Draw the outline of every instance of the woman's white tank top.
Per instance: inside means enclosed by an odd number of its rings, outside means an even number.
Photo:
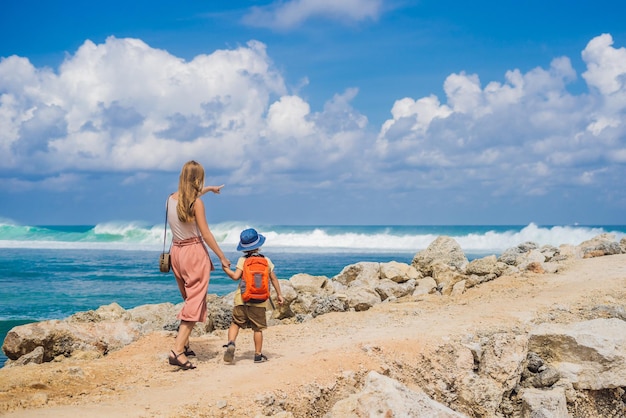
[[[181,222],[178,217],[176,208],[178,201],[171,196],[169,196],[167,203],[167,218],[173,236],[173,240],[184,240],[186,239],[200,236],[196,221],[195,220],[191,222]]]

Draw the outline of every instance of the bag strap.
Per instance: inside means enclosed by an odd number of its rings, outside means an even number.
[[[164,233],[163,248],[163,252],[165,252],[166,241],[167,227],[168,210],[169,206],[169,197],[172,195],[170,195],[167,200],[166,203],[165,219],[164,226]]]

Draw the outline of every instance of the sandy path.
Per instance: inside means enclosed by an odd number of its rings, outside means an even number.
[[[271,361],[261,364],[253,364],[252,335],[248,330],[240,333],[235,365],[222,363],[222,345],[225,341],[225,331],[192,340],[193,349],[198,353],[196,370],[180,371],[166,363],[167,354],[173,338],[172,333],[154,333],[119,351],[97,360],[68,359],[64,362],[0,370],[0,411],[12,410],[5,417],[136,417],[253,416],[262,410],[259,404],[281,401],[294,404],[310,389],[310,382],[320,386],[332,385],[346,371],[379,370],[396,355],[409,356],[429,340],[515,328],[525,330],[535,322],[550,320],[564,322],[583,319],[585,312],[598,305],[623,306],[626,294],[626,254],[574,261],[560,274],[510,278],[504,277],[478,286],[455,298],[430,295],[420,300],[379,304],[368,311],[327,314],[301,324],[272,326],[265,333],[264,351]]]

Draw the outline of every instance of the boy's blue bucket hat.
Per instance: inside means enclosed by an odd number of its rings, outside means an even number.
[[[250,228],[241,232],[240,237],[240,241],[237,247],[237,251],[245,251],[243,252],[254,250],[261,247],[265,241],[265,237],[262,235],[257,233],[256,229]]]

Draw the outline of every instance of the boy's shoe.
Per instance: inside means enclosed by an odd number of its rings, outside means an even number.
[[[254,361],[256,363],[262,363],[268,361],[268,359],[265,355],[261,354],[255,354]]]
[[[234,358],[235,348],[235,344],[232,340],[222,347],[225,347],[226,349],[224,353],[224,358],[223,356],[224,361],[229,363],[233,362]]]

